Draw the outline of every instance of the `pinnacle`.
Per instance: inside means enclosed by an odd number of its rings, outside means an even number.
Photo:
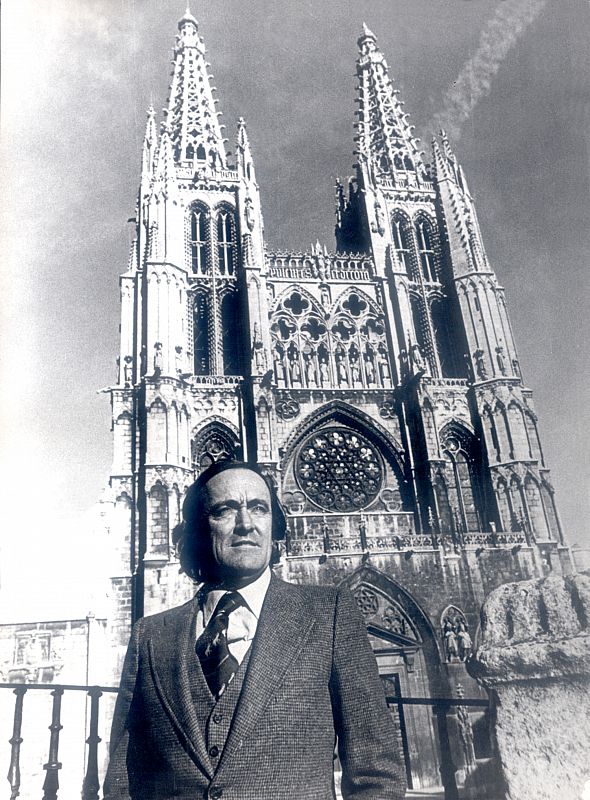
[[[191,23],[198,28],[198,22],[196,18],[191,14],[190,6],[187,2],[187,7],[183,17],[179,20],[178,25],[179,29],[186,23]]]
[[[372,31],[369,28],[365,22],[363,22],[363,31],[362,38],[371,38],[376,41],[376,37]]]

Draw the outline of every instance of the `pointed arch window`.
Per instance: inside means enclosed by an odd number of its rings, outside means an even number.
[[[239,362],[239,348],[238,344],[240,340],[239,323],[239,315],[238,296],[236,292],[232,292],[225,295],[221,303],[222,333],[223,355],[223,371],[225,375],[240,375]]]
[[[221,275],[234,275],[235,248],[233,218],[231,212],[225,210],[218,212],[217,222],[218,269]]]
[[[169,536],[169,519],[168,496],[167,490],[159,480],[152,488],[149,493],[150,518],[151,526],[150,549],[152,553],[164,556],[168,556]]]
[[[411,262],[412,238],[410,229],[406,221],[401,217],[395,216],[392,221],[392,230],[395,249],[400,263],[406,272],[408,277],[412,278]]]
[[[193,443],[192,450],[193,469],[199,474],[216,462],[222,460],[235,460],[238,456],[238,444],[232,433],[226,428],[219,425],[213,425],[205,428]]]
[[[474,444],[467,433],[450,429],[442,438],[442,445],[445,457],[451,468],[448,484],[448,500],[452,515],[455,528],[459,528],[463,532],[481,530],[480,511],[480,494],[474,460]]]
[[[210,353],[209,305],[209,298],[205,293],[200,293],[195,296],[193,311],[193,329],[194,351],[194,371],[196,375],[209,375],[211,370]]]
[[[421,218],[416,223],[416,232],[421,269],[424,280],[428,282],[435,282],[438,280],[436,272],[436,262],[433,241],[434,239],[432,223],[428,220]]]
[[[207,274],[208,270],[207,214],[206,210],[197,206],[192,210],[190,218],[190,239],[191,261],[191,266],[193,274],[202,275]]]

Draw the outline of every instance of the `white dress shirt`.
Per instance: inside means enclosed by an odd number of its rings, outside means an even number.
[[[256,632],[259,618],[264,600],[268,589],[271,577],[271,571],[269,566],[258,579],[238,590],[245,604],[234,610],[229,616],[227,637],[229,651],[237,660],[241,664],[250,646]],[[214,612],[220,598],[229,591],[223,588],[212,588],[207,591],[207,587],[203,586],[199,591],[200,600],[196,623],[196,640],[200,637]]]

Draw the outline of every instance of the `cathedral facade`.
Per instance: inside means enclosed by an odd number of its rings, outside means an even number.
[[[336,189],[336,247],[317,244],[308,252],[270,252],[265,243],[261,198],[244,120],[237,123],[235,159],[228,159],[196,19],[188,11],[179,23],[168,109],[159,130],[152,109],[148,116],[135,221],[136,233],[127,270],[121,277],[121,340],[118,381],[111,389],[115,458],[109,485],[107,522],[113,554],[111,627],[114,645],[123,653],[133,619],[185,601],[195,588],[180,571],[172,542],[185,491],[203,469],[221,457],[257,461],[276,484],[288,516],[288,532],[277,571],[288,581],[349,585],[363,613],[383,677],[393,693],[416,696],[452,695],[458,683],[471,686],[463,665],[477,633],[479,608],[486,594],[501,583],[572,569],[542,448],[531,393],[524,383],[502,288],[487,257],[469,185],[443,131],[433,143],[431,160],[426,164],[373,33],[365,27],[358,41],[358,85],[354,175]],[[434,751],[414,776],[417,785],[436,781],[437,758],[428,721],[415,714],[416,752]]]

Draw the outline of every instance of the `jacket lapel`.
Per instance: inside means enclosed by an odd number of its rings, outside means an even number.
[[[202,771],[209,779],[213,776],[214,770],[208,756],[204,735],[198,720],[193,701],[188,670],[188,659],[193,658],[198,660],[194,649],[195,617],[197,610],[197,600],[195,599],[178,609],[177,613],[167,615],[162,618],[162,627],[157,638],[153,636],[148,642],[148,650],[152,675],[157,693],[180,738],[186,743],[187,750]]]
[[[314,624],[314,620],[305,601],[295,587],[273,576],[262,609],[252,647],[250,662],[219,768],[223,765],[253,727],[267,704],[283,682],[289,668],[301,650]]]

